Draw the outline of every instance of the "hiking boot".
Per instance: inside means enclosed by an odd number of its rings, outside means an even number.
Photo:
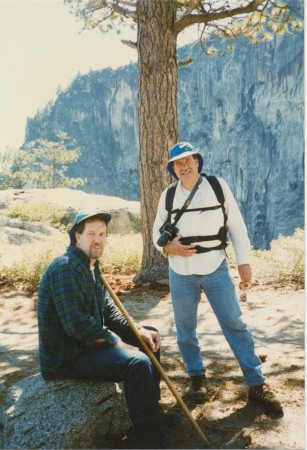
[[[206,379],[205,375],[201,375],[197,376],[191,376],[190,379],[190,383],[186,391],[185,396],[186,397],[191,399],[194,401],[198,402],[205,401],[208,393]]]
[[[272,391],[270,387],[266,384],[262,384],[254,387],[249,387],[248,394],[248,398],[261,404],[270,412],[276,414],[283,415],[283,411],[282,406],[280,401]]]

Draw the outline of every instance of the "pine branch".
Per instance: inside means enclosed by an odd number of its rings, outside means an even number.
[[[254,0],[247,4],[247,5],[227,10],[214,11],[208,12],[204,12],[200,14],[190,14],[184,15],[176,22],[175,27],[175,31],[176,35],[177,35],[186,28],[187,28],[195,24],[203,24],[207,25],[211,22],[217,21],[229,18],[234,16],[247,14],[256,11],[258,7],[266,3],[266,0]]]
[[[137,47],[137,43],[135,42],[130,41],[132,40],[121,40],[122,43],[134,49],[138,48]]]

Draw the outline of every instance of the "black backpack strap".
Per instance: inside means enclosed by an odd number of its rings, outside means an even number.
[[[227,217],[224,206],[225,200],[223,191],[221,185],[216,176],[210,175],[209,176],[204,173],[199,174],[206,178],[210,184],[216,196],[218,201],[221,205],[223,211],[224,219],[224,224],[226,227]],[[170,221],[173,204],[177,182],[174,182],[168,189],[166,194],[166,198],[165,207],[168,212],[168,221]]]
[[[170,221],[173,203],[174,198],[177,185],[177,182],[174,182],[168,189],[166,195],[165,207],[168,212],[168,217],[167,221]]]
[[[205,174],[200,174],[203,176],[207,179],[211,186],[216,196],[219,203],[221,204],[224,218],[224,226],[226,226],[227,219],[227,215],[225,209],[224,202],[225,204],[225,199],[222,187],[216,176],[211,175],[209,176]]]
[[[186,212],[199,211],[203,211],[215,209],[222,208],[223,215],[224,219],[224,225],[220,229],[217,235],[207,236],[196,236],[181,238],[180,242],[186,245],[196,242],[208,241],[213,240],[219,240],[222,242],[218,246],[212,247],[205,247],[197,245],[195,247],[198,253],[211,252],[209,251],[224,249],[224,251],[227,246],[227,230],[226,225],[227,221],[227,217],[224,204],[225,200],[223,190],[219,181],[216,177],[212,175],[208,176],[203,173],[199,174],[207,179],[216,196],[219,205],[212,207],[197,208],[183,211]],[[177,216],[180,210],[172,210],[175,193],[177,185],[177,181],[168,188],[166,195],[165,206],[168,213],[168,217],[167,222],[171,222],[171,214],[177,212]]]
[[[214,191],[218,201],[223,205],[224,205],[225,201],[225,199],[223,191],[219,181],[218,181],[217,177],[212,175],[208,176],[206,174],[202,174],[203,177],[204,175],[206,179],[207,179],[211,186]]]

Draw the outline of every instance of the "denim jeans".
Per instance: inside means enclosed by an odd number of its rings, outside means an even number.
[[[82,354],[74,363],[71,369],[71,374],[73,378],[95,380],[105,382],[123,382],[126,401],[130,418],[132,422],[140,444],[142,448],[162,448],[164,436],[163,433],[161,408],[159,404],[160,396],[160,376],[148,356],[137,348],[138,344],[137,338],[125,342],[136,347],[135,349],[127,348],[119,348],[107,346],[101,348],[91,349]],[[158,351],[155,355],[159,361],[160,355]]]
[[[223,333],[239,363],[248,386],[254,386],[264,383],[265,378],[261,370],[261,362],[255,353],[253,336],[242,319],[242,314],[235,291],[234,281],[229,274],[226,259],[216,271],[207,275],[180,275],[169,269],[169,277],[171,294],[177,333],[177,342],[189,376],[205,374],[197,332],[197,312],[202,290],[203,290],[220,325]]]

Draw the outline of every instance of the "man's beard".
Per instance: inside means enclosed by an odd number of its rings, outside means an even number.
[[[94,250],[89,249],[89,255],[88,255],[90,259],[98,259],[102,256],[103,250],[103,248],[99,250],[98,249]]]

